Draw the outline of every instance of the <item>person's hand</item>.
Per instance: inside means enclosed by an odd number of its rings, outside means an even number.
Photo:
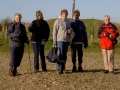
[[[55,41],[53,41],[53,46],[57,46],[57,42]]]
[[[46,39],[42,39],[42,40],[41,44],[44,45],[45,45],[46,41],[47,43]]]
[[[69,34],[71,33],[71,29],[70,27],[67,31],[68,35]]]
[[[110,33],[106,32],[105,31],[104,36],[109,36],[109,34]]]
[[[88,44],[84,44],[84,45],[85,50],[88,46]]]
[[[112,38],[112,35],[110,33],[109,38]]]
[[[26,44],[29,44],[31,42],[28,40],[27,39]]]

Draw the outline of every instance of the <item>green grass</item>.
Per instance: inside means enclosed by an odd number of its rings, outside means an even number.
[[[86,51],[100,51],[99,43],[99,39],[97,35],[98,30],[100,26],[103,22],[102,20],[92,19],[81,19],[85,24],[87,31],[89,44],[88,49],[83,49]],[[46,43],[45,48],[46,51],[49,51],[52,46],[52,36],[53,26],[56,19],[57,18],[53,19],[50,19],[46,21],[48,22],[50,29],[50,34],[49,41]],[[7,39],[7,42],[3,43],[2,44],[3,40],[3,37],[1,32],[0,34],[0,51],[8,51],[9,49],[9,44]],[[91,28],[94,28],[94,41],[92,44],[91,41]],[[32,34],[28,32],[28,28],[26,28],[27,30],[27,34],[30,40],[31,35]],[[120,24],[118,23],[113,23],[118,27],[118,31],[120,28]],[[120,46],[118,45],[117,46],[116,51],[119,50]],[[120,37],[119,39],[118,37],[118,44],[119,44]],[[69,21],[72,19],[68,18]],[[31,51],[32,49],[30,44],[30,46]],[[27,49],[27,46],[25,46],[26,48],[24,49]]]

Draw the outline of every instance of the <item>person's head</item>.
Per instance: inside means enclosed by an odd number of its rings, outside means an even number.
[[[105,15],[104,18],[104,23],[107,24],[110,22],[110,16],[109,15]]]
[[[80,13],[80,11],[79,10],[75,10],[73,13],[73,19],[79,19]]]
[[[43,19],[43,15],[41,11],[39,10],[37,11],[36,12],[36,19],[41,20],[39,19]]]
[[[15,13],[14,17],[14,21],[17,23],[20,23],[21,21],[22,15],[19,13]]]
[[[61,10],[61,17],[62,19],[66,19],[68,15],[68,11],[66,9],[62,9],[64,10]]]

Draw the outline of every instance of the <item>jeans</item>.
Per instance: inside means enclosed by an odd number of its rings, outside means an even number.
[[[32,45],[34,53],[34,70],[39,70],[39,55],[40,53],[40,58],[42,70],[45,70],[46,69],[46,65],[44,51],[44,45],[41,45],[41,43],[32,43]]]
[[[82,44],[74,44],[72,45],[71,46],[71,53],[72,63],[75,64],[76,64],[76,52],[79,52],[78,53],[78,60],[79,64],[82,64],[82,59],[83,55]],[[77,50],[78,51],[76,51],[76,50]]]
[[[11,56],[10,60],[10,64],[8,65],[16,67],[20,66],[21,61],[23,56],[24,50],[24,45],[22,45],[18,47],[10,47],[10,56]]]
[[[67,59],[67,55],[68,47],[69,43],[67,42],[58,41],[57,44],[57,45],[60,49],[61,56],[60,54],[59,60],[63,61],[65,62],[62,62],[58,61],[56,67],[58,69],[65,70],[65,64]]]

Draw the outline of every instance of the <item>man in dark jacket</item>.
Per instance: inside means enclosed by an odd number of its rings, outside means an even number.
[[[33,33],[32,34],[31,41],[34,53],[34,69],[36,73],[39,69],[39,55],[40,53],[41,65],[43,71],[47,71],[46,66],[45,58],[44,51],[44,46],[46,42],[47,42],[49,37],[50,31],[48,23],[44,20],[43,19],[43,15],[41,11],[37,11],[36,13],[36,17],[37,19],[32,21],[31,25],[29,27],[29,32]]]
[[[83,55],[82,44],[84,44],[84,47],[87,48],[88,44],[88,42],[86,28],[83,22],[79,20],[80,13],[79,10],[75,10],[73,14],[73,20],[71,22],[71,27],[75,33],[75,37],[73,39],[71,46],[71,52],[73,67],[72,72],[76,72],[76,49],[78,52],[78,72],[79,72],[83,71],[82,66],[82,59]]]
[[[26,30],[24,25],[20,22],[22,17],[21,14],[17,13],[14,15],[14,23],[9,26],[7,34],[10,39],[10,52],[11,56],[10,63],[10,67],[9,72],[10,76],[14,76],[19,75],[17,71],[17,67],[20,66],[21,61],[23,56],[24,48],[24,43],[27,42],[25,43],[29,44],[29,42],[28,38],[26,34]]]

